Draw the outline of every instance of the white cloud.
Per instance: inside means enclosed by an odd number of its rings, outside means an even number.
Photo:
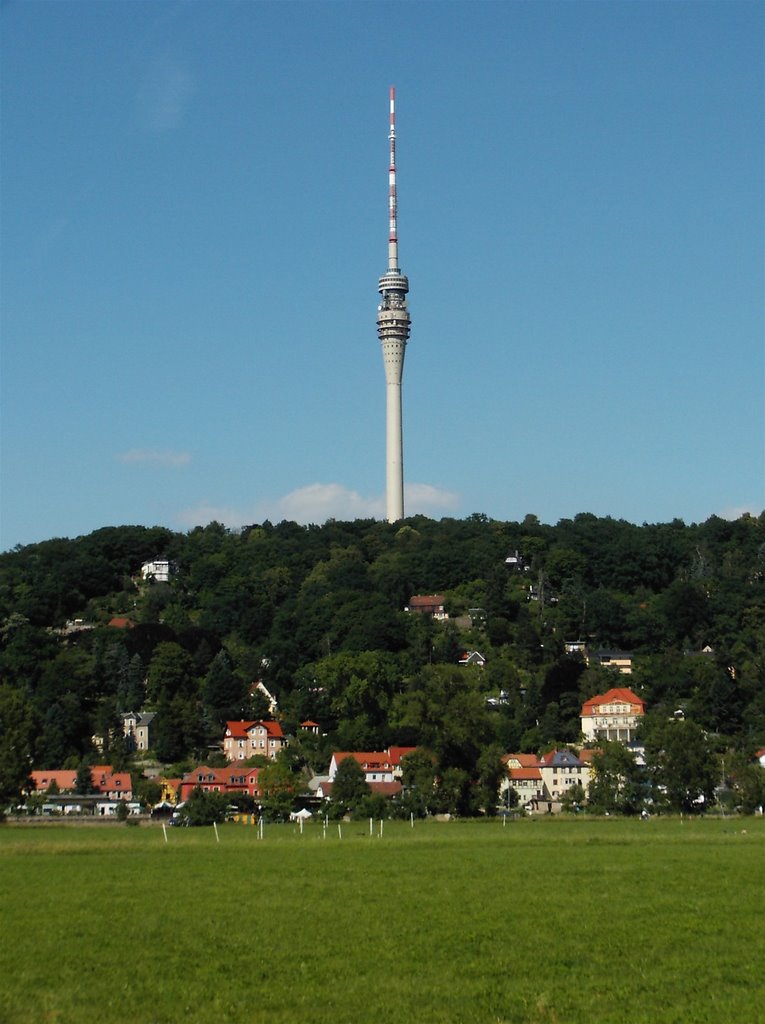
[[[131,449],[116,456],[117,460],[125,464],[146,464],[176,467],[188,465],[191,461],[191,455],[186,452],[177,452],[167,449],[160,450],[146,449]]]
[[[337,483],[321,483],[317,482],[297,489],[278,499],[260,502],[248,510],[238,510],[205,502],[196,507],[184,510],[178,518],[182,526],[191,527],[217,521],[232,529],[248,524],[262,522],[267,519],[276,522],[287,520],[303,524],[324,524],[329,518],[344,521],[369,518],[381,520],[385,517],[385,496],[366,497]],[[411,515],[420,514],[431,515],[435,512],[455,509],[461,499],[458,494],[429,485],[413,483],[405,486],[406,514]]]
[[[421,483],[405,484],[405,501],[407,514],[411,515],[418,514],[428,515],[436,511],[454,511],[459,505],[461,498],[460,494],[427,484]]]
[[[323,523],[328,519],[349,520],[382,517],[384,506],[382,499],[376,497],[364,498],[359,493],[335,483],[324,484],[314,483],[295,490],[277,501],[278,519],[287,519],[302,523]]]
[[[763,511],[762,506],[758,507],[753,504],[738,506],[729,506],[719,513],[720,518],[728,520],[734,521],[742,517],[743,515],[748,514],[754,517],[759,517]]]

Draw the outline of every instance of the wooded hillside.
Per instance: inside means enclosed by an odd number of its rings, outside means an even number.
[[[266,522],[234,533],[215,523],[182,535],[160,527],[109,527],[76,539],[56,539],[0,554],[1,702],[2,727],[31,742],[33,767],[67,767],[92,752],[91,735],[103,735],[112,761],[120,754],[118,711],[147,708],[157,711],[157,755],[167,762],[204,755],[220,738],[228,717],[258,717],[265,713],[262,697],[249,691],[259,679],[277,696],[285,733],[312,718],[326,735],[304,742],[299,756],[320,770],[333,749],[379,749],[390,743],[423,743],[438,750],[442,765],[475,768],[486,748],[533,750],[578,739],[581,700],[614,685],[614,675],[564,652],[565,641],[583,640],[590,649],[617,648],[634,652],[636,665],[629,682],[646,701],[650,714],[665,717],[679,710],[715,737],[718,746],[750,751],[765,741],[765,516],[639,526],[583,513],[550,527],[529,516],[522,522],[497,522],[477,514],[464,520],[412,518],[393,525],[375,521],[329,522],[320,527]],[[412,595],[442,593],[450,619],[443,623],[403,611]],[[171,558],[178,568],[169,584],[140,581],[141,563],[159,557]],[[478,650],[486,657],[485,669],[457,665],[465,650]],[[128,618],[133,628],[109,626],[114,617]],[[93,628],[63,628],[76,619]]]

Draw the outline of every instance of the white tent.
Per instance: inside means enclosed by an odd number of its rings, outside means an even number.
[[[290,815],[290,820],[296,821],[301,820],[305,820],[308,818],[312,817],[312,812],[303,807],[302,809],[296,812],[292,812]]]

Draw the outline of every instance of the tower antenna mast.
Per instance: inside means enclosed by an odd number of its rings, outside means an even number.
[[[395,89],[391,86],[390,91],[389,152],[389,236],[388,259],[388,270],[398,270],[398,243],[397,210],[396,163],[395,99]]]
[[[402,381],[405,350],[410,333],[411,322],[406,299],[409,289],[408,279],[400,270],[398,263],[398,224],[396,163],[395,88],[390,88],[388,213],[389,217],[388,250],[388,270],[379,280],[378,288],[381,298],[377,318],[378,336],[381,344],[386,378],[386,517],[390,523],[404,518],[402,406]]]

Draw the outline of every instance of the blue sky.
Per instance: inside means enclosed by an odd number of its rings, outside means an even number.
[[[765,6],[754,2],[389,3],[6,2],[2,9],[2,449],[1,548],[123,523],[161,524],[182,530],[217,519],[232,527],[266,519],[308,522],[385,515],[385,383],[375,324],[378,278],[387,267],[387,88],[397,88],[400,263],[410,280],[412,328],[404,372],[405,510],[439,518],[480,512],[505,521],[534,514],[547,523],[582,512],[653,522],[762,511],[765,501],[764,304]]]

